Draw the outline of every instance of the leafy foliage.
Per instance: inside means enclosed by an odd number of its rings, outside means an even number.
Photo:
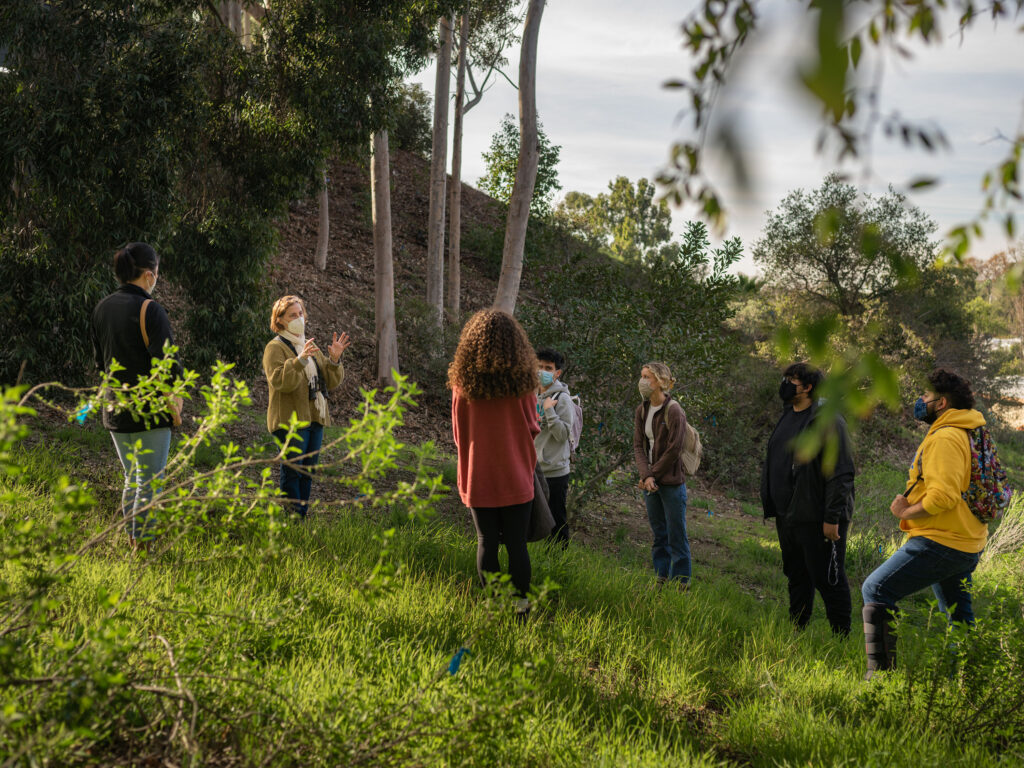
[[[441,12],[439,4],[397,0],[367,5],[356,1],[327,4],[298,0],[274,1],[249,44],[243,45],[203,0],[174,3],[151,0],[126,5],[115,0],[42,4],[28,0],[13,0],[0,6],[0,48],[5,48],[8,73],[0,77],[0,123],[10,127],[0,151],[0,280],[5,285],[0,330],[8,341],[0,355],[0,377],[12,381],[25,360],[29,381],[52,377],[77,383],[91,366],[87,326],[91,307],[114,286],[107,256],[127,240],[147,240],[162,254],[162,276],[179,285],[190,301],[184,358],[205,367],[219,357],[252,365],[258,358],[259,333],[267,304],[263,286],[267,264],[276,244],[275,221],[290,200],[308,192],[326,155],[340,148],[364,150],[371,129],[387,123],[400,75],[421,58],[429,43],[429,23]],[[54,338],[62,339],[59,355],[51,350]]]
[[[754,257],[774,284],[795,288],[832,306],[843,315],[852,316],[860,312],[864,302],[888,296],[935,259],[937,247],[929,239],[936,226],[922,211],[907,204],[905,197],[892,190],[883,198],[861,197],[856,188],[834,173],[828,175],[820,188],[809,194],[800,189],[790,193],[776,211],[769,213],[762,236],[753,246]]]
[[[611,260],[584,248],[568,233],[556,226],[547,229],[546,242],[531,244],[538,253],[557,253],[556,261],[536,265],[544,274],[548,305],[522,307],[522,320],[534,345],[554,347],[565,354],[567,361],[563,378],[583,400],[585,422],[575,480],[577,500],[597,490],[612,472],[622,467],[631,470],[634,409],[639,403],[636,384],[643,363],[661,359],[675,372],[680,382],[675,393],[697,428],[717,433],[718,418],[729,408],[723,384],[737,351],[731,339],[723,333],[722,323],[729,315],[737,281],[727,270],[740,257],[740,242],[734,239],[716,250],[711,250],[705,225],[692,221],[681,246],[666,257],[644,267]],[[716,454],[715,438],[707,437],[702,472],[721,472],[725,457]]]
[[[493,136],[489,150],[482,154],[486,164],[486,174],[478,180],[479,188],[505,204],[510,201],[519,160],[520,136],[518,124],[513,115],[505,114],[497,133]],[[550,212],[553,195],[561,188],[557,174],[560,146],[552,144],[538,121],[538,170],[530,210],[531,214],[542,216]]]
[[[626,177],[620,176],[608,184],[609,192],[592,197],[581,192],[569,192],[556,209],[556,213],[571,227],[584,237],[602,243],[614,257],[627,261],[646,261],[656,258],[664,248],[667,254],[671,249],[671,214],[666,200],[654,201],[655,185],[645,178],[638,179],[635,185]]]
[[[393,118],[394,125],[389,129],[389,142],[396,148],[412,152],[429,161],[432,148],[432,104],[431,97],[422,86],[416,83],[402,84],[400,101]]]

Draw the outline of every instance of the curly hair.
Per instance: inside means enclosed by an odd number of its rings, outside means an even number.
[[[970,382],[955,374],[944,369],[935,369],[928,377],[929,389],[936,394],[947,398],[954,409],[970,409],[974,407],[975,399],[970,387]]]
[[[676,382],[676,379],[672,377],[670,370],[667,365],[661,362],[648,362],[641,367],[648,369],[657,381],[663,392],[669,393]]]
[[[462,329],[458,346],[448,372],[448,387],[459,391],[467,400],[483,400],[507,397],[520,397],[538,387],[538,360],[524,330],[514,317],[502,310],[486,309],[475,313]]]

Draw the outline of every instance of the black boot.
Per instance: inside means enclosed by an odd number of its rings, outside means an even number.
[[[887,605],[879,603],[869,603],[864,606],[862,611],[867,661],[867,667],[864,679],[869,681],[876,671],[884,671],[892,669],[895,661],[897,638],[892,625],[894,616]]]

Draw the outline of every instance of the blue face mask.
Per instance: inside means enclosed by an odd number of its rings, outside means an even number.
[[[544,388],[550,387],[554,380],[554,376],[552,372],[545,370],[539,370],[539,376],[541,384]]]
[[[937,414],[933,412],[929,413],[927,405],[935,401],[926,401],[920,396],[915,402],[913,411],[915,419],[931,425],[937,419]]]

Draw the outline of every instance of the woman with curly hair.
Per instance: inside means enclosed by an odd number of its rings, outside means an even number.
[[[537,416],[538,361],[523,328],[510,314],[490,308],[476,313],[463,328],[454,359],[449,368],[448,384],[452,391],[452,413],[453,435],[458,455],[457,483],[462,501],[470,509],[478,537],[477,566],[481,584],[486,584],[486,574],[499,572],[498,546],[503,542],[508,553],[510,577],[520,599],[518,610],[524,614],[528,608],[526,597],[532,575],[527,545],[527,534],[534,492],[535,451],[534,436],[540,431]]]

